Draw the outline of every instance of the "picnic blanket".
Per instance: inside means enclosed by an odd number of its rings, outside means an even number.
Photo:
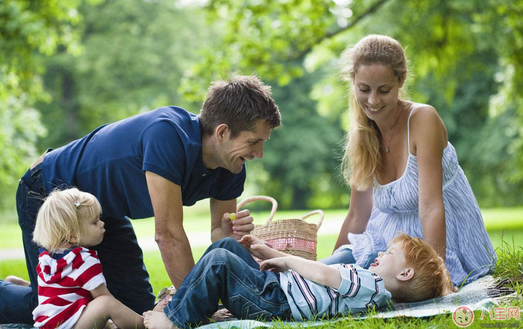
[[[384,318],[389,318],[405,316],[408,317],[428,317],[440,314],[451,313],[455,311],[458,307],[467,306],[471,311],[497,306],[502,299],[516,297],[516,293],[510,289],[502,287],[507,281],[500,281],[488,275],[464,286],[458,293],[454,293],[446,296],[419,302],[409,303],[394,303],[385,309],[378,312],[372,315],[373,317]],[[334,322],[343,320],[343,318],[337,318],[332,320],[320,321],[298,322],[263,322],[251,320],[240,320],[233,318],[228,318],[221,322],[216,322],[199,327],[199,329],[220,329],[230,328],[247,329],[264,327],[268,328],[273,327],[278,327],[282,325],[294,327],[312,327],[325,325],[326,321]],[[351,316],[354,319],[364,319],[370,316],[366,314],[356,314]]]
[[[516,293],[509,289],[502,286],[507,281],[500,281],[488,275],[466,285],[457,293],[442,297],[414,303],[395,303],[391,305],[386,309],[371,316],[382,318],[390,318],[403,316],[410,317],[426,317],[453,312],[459,307],[465,306],[473,311],[498,305],[501,299],[507,299],[512,297],[516,297]],[[277,327],[282,325],[300,327],[312,327],[325,325],[326,321],[331,321],[333,322],[343,320],[343,318],[323,321],[297,322],[263,322],[251,320],[239,320],[227,315],[226,313],[222,313],[223,316],[215,316],[214,318],[221,322],[212,323],[199,327],[201,329],[221,329],[230,328],[247,329],[263,327]],[[32,329],[32,326],[20,324],[0,324],[0,329]],[[354,319],[364,319],[370,316],[366,314],[356,314],[351,316]]]

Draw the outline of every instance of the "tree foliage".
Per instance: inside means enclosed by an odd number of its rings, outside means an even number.
[[[409,90],[411,100],[433,104],[446,123],[450,140],[457,148],[460,161],[481,205],[514,205],[523,190],[523,57],[523,0],[279,0],[216,0],[206,2],[204,7],[184,6],[185,0],[0,0],[0,146],[4,153],[0,160],[0,194],[12,196],[17,179],[39,152],[49,147],[56,147],[82,136],[97,126],[164,105],[179,105],[197,114],[210,81],[236,71],[245,74],[255,73],[273,87],[273,95],[282,112],[283,127],[275,131],[267,144],[264,159],[250,163],[247,194],[262,193],[276,197],[284,208],[335,207],[348,205],[348,194],[339,174],[339,162],[343,149],[343,133],[348,128],[347,86],[339,80],[339,56],[344,48],[370,33],[387,34],[397,39],[405,46],[410,62]]]
[[[97,6],[83,5],[79,9],[83,16],[80,39],[84,50],[78,57],[66,52],[61,52],[45,60],[47,71],[45,75],[46,88],[52,96],[52,102],[38,104],[47,127],[60,120],[65,122],[49,132],[49,137],[40,141],[41,148],[61,145],[84,135],[99,125],[117,120],[161,106],[170,105],[183,106],[198,114],[199,108],[181,98],[177,91],[183,74],[198,58],[199,49],[204,45],[207,38],[206,33],[193,9],[189,8],[181,9],[174,6],[172,1],[151,2],[135,0],[131,1],[105,1]]]
[[[302,77],[294,80],[289,84],[283,87],[273,86],[273,97],[281,109],[283,126],[272,133],[270,141],[266,143],[266,148],[263,160],[257,165],[267,172],[266,178],[258,183],[258,191],[276,197],[282,208],[302,209],[318,207],[322,208],[340,206],[346,204],[344,185],[336,170],[339,160],[336,155],[343,132],[340,126],[333,122],[330,118],[320,115],[316,110],[316,103],[305,97],[310,91],[312,86],[320,75],[316,74],[306,74]],[[259,172],[255,172],[253,176],[258,176]],[[251,181],[251,172],[247,181]]]
[[[41,123],[39,112],[33,107],[36,100],[49,101],[49,96],[44,90],[41,78],[44,68],[39,55],[51,56],[61,46],[73,53],[78,53],[81,49],[78,40],[78,35],[74,27],[82,19],[77,11],[78,1],[72,1],[44,0],[40,1],[20,0],[1,0],[0,5],[0,147],[2,153],[0,160],[0,193],[5,193],[12,190],[22,172],[27,168],[29,159],[36,158],[37,151],[35,145],[38,138],[44,135],[46,130]]]
[[[344,48],[370,33],[387,34],[399,40],[406,48],[411,61],[410,91],[412,100],[434,104],[448,126],[450,139],[457,147],[461,162],[482,204],[495,205],[519,203],[514,194],[523,190],[523,114],[521,85],[523,62],[521,54],[523,43],[521,15],[523,11],[523,1],[479,0],[458,1],[430,0],[388,0],[262,1],[212,1],[207,8],[211,21],[219,21],[224,32],[223,43],[217,51],[209,51],[204,66],[197,65],[190,74],[201,76],[226,69],[258,72],[263,78],[275,81],[282,86],[292,86],[295,79],[319,70],[325,73],[311,87],[311,102],[316,100],[316,111],[335,120],[332,124],[347,127],[343,114],[347,101],[341,95],[345,87],[334,77],[338,74],[337,59]],[[284,176],[279,181],[282,186],[290,185],[290,176]],[[489,142],[477,143],[486,138],[491,138]]]

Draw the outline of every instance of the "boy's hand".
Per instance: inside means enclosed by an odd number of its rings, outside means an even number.
[[[272,253],[274,250],[268,246],[264,241],[254,236],[250,235],[244,235],[239,242],[254,256],[262,260],[267,259],[273,257]]]
[[[290,269],[286,261],[290,258],[288,257],[277,257],[279,258],[274,258],[266,260],[263,261],[260,265],[260,269],[261,271],[272,270],[277,273],[286,271]]]
[[[246,235],[242,237],[242,238],[239,242],[247,248],[249,248],[254,245],[258,244],[261,245],[265,245],[265,241],[264,241],[257,237],[252,235]]]

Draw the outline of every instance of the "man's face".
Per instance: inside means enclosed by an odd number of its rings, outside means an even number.
[[[221,166],[235,174],[241,172],[242,168],[246,161],[250,161],[256,157],[261,159],[263,156],[263,152],[264,142],[269,139],[273,128],[269,128],[262,119],[256,121],[254,131],[243,131],[233,139],[230,138],[230,131],[228,131],[224,138],[222,145],[221,160]]]

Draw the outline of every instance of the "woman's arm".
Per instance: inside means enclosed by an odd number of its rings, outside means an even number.
[[[445,260],[446,244],[445,208],[444,207],[442,189],[442,162],[443,152],[448,142],[446,129],[441,119],[435,109],[429,106],[425,106],[417,109],[413,114],[411,118],[411,152],[417,156],[419,183],[419,215],[421,222],[424,240],[435,249],[440,256]]]
[[[372,195],[372,187],[370,187],[364,191],[359,191],[353,188],[351,194],[349,211],[342,226],[336,243],[334,249],[335,250],[341,246],[349,243],[348,237],[348,233],[361,233],[365,231],[372,209],[373,204]]]

